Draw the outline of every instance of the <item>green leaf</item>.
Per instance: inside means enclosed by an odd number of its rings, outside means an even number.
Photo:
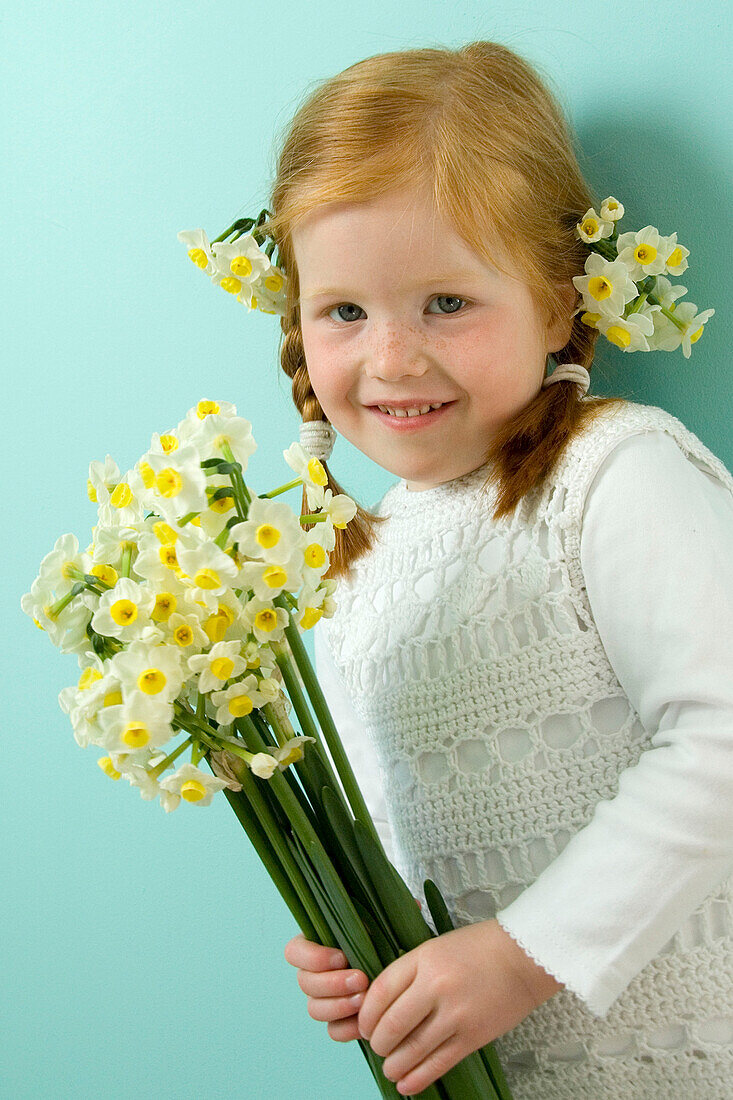
[[[383,906],[398,942],[403,950],[409,950],[435,936],[423,918],[412,894],[394,867],[386,857],[380,843],[375,843],[368,829],[357,818],[354,822],[354,835],[366,869],[379,894]]]
[[[424,892],[427,903],[436,929],[439,934],[454,930],[454,926],[443,898],[435,883],[429,879],[424,880]]]

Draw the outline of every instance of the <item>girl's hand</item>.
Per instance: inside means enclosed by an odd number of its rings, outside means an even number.
[[[396,1082],[399,1093],[412,1095],[421,1092],[465,1057],[510,1030],[563,986],[524,953],[494,919],[461,927],[426,941],[388,965],[371,983],[358,1014],[359,1031],[378,1056],[385,1058],[383,1069],[388,1079]]]
[[[300,987],[308,996],[308,1013],[314,1019],[328,1022],[327,1030],[330,1037],[337,1041],[344,1042],[361,1038],[357,1014],[369,983],[364,971],[349,969],[345,954],[337,949],[325,947],[307,939],[301,933],[288,942],[284,952],[286,961],[299,968],[297,979]],[[415,899],[420,908],[420,901]]]

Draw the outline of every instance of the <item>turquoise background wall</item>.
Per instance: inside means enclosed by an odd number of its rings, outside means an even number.
[[[583,168],[602,197],[612,193],[626,205],[625,229],[653,224],[689,247],[688,299],[717,311],[688,361],[681,353],[626,356],[600,339],[591,393],[618,394],[671,410],[732,468],[729,260],[731,151],[730,6],[725,3],[536,0],[532,3],[418,0],[318,4],[110,3],[18,4],[2,23],[2,150],[4,411],[3,498],[8,506],[3,592],[2,1000],[5,1006],[0,1034],[0,1094],[12,1098],[136,1100],[369,1099],[377,1094],[356,1043],[337,1045],[313,1019],[282,949],[297,929],[222,796],[206,809],[184,806],[172,815],[101,774],[94,749],[80,750],[57,702],[58,691],[79,676],[75,659],[60,655],[20,611],[19,602],[58,535],[70,531],[86,547],[97,512],[85,495],[89,461],[111,453],[124,472],[148,446],[151,433],[171,427],[202,396],[232,401],[253,424],[259,447],[250,468],[259,491],[291,476],[280,454],[297,437],[298,421],[277,357],[279,319],[248,311],[200,276],[175,234],[199,226],[215,237],[237,216],[256,215],[266,203],[275,141],[307,87],[370,54],[424,45],[456,46],[479,37],[498,40],[526,56],[553,80],[578,135]],[[394,479],[339,438],[331,465],[341,483],[364,503],[374,503]]]

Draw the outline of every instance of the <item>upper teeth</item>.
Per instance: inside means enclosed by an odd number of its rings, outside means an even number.
[[[440,408],[443,403],[437,403],[433,404],[426,404],[420,407],[404,409],[400,408],[393,408],[383,405],[377,407],[382,411],[398,417],[414,416],[426,413],[432,409]]]

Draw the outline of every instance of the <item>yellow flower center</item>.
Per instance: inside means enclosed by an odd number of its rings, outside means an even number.
[[[602,315],[586,311],[581,314],[581,322],[588,327],[595,328]]]
[[[260,611],[255,615],[254,621],[258,629],[269,632],[273,630],[277,624],[277,616],[274,610],[268,608]]]
[[[87,479],[87,491],[89,500],[94,503],[97,503],[98,501],[96,490],[93,484],[90,479]]]
[[[191,645],[193,641],[193,632],[191,628],[188,624],[181,624],[174,632],[173,637],[177,644],[182,648]]]
[[[149,734],[147,726],[142,722],[130,722],[126,726],[121,738],[124,743],[134,749],[143,747],[149,742]]]
[[[701,326],[690,338],[690,344],[695,343],[700,337],[703,331],[704,327],[705,326]]]
[[[211,414],[216,414],[220,412],[220,407],[218,403],[214,401],[201,399],[196,405],[197,415],[202,421],[207,416]]]
[[[149,695],[159,694],[164,688],[167,681],[166,677],[160,668],[148,668],[141,673],[137,681],[137,685],[142,692]]]
[[[249,714],[253,709],[253,704],[249,696],[244,694],[239,696],[235,696],[229,699],[228,706],[229,713],[234,717],[240,717]]]
[[[259,545],[265,548],[271,548],[279,542],[281,535],[280,531],[272,525],[266,523],[261,525],[256,529],[255,538]]]
[[[121,599],[110,605],[110,616],[117,625],[124,626],[136,620],[138,616],[138,610],[136,604],[132,601],[125,599]]]
[[[110,497],[110,502],[113,507],[120,509],[128,506],[131,502],[133,498],[133,493],[128,483],[121,482],[114,489]]]
[[[115,569],[109,565],[100,563],[93,566],[90,571],[92,575],[96,576],[105,583],[113,587],[116,583],[118,579],[118,575]]]
[[[174,544],[171,543],[162,545],[159,551],[159,557],[161,562],[167,567],[176,570],[180,568],[178,563],[176,550]]]
[[[589,236],[595,235],[599,229],[599,222],[593,218],[588,218],[582,222],[582,229],[585,234]]]
[[[83,670],[79,678],[77,686],[81,690],[86,690],[90,688],[93,683],[103,678],[103,674],[95,668],[89,666]]]
[[[199,587],[205,589],[210,590],[222,587],[222,583],[217,573],[211,569],[206,568],[198,570],[193,579],[194,584]]]
[[[253,296],[251,300],[251,308],[255,309],[258,308],[257,301],[257,299]]]
[[[115,769],[109,756],[104,756],[106,757],[99,758],[97,762],[100,767],[108,776],[114,780],[118,780],[121,776],[121,773]]]
[[[631,336],[627,330],[619,326],[611,326],[605,333],[606,337],[610,342],[623,349],[629,346],[631,342]]]
[[[148,462],[140,461],[139,466],[139,470],[141,478],[146,489],[152,488],[155,483],[155,472]]]
[[[642,266],[653,263],[657,255],[657,249],[647,243],[637,245],[634,251],[634,259]]]
[[[169,525],[163,521],[158,521],[153,526],[154,533],[161,543],[174,543],[178,537],[178,533]]]
[[[179,445],[177,437],[172,433],[167,433],[160,436],[160,443],[165,454],[171,453],[177,449]]]
[[[670,255],[667,260],[667,266],[672,267],[679,265],[683,258],[681,249],[677,246]]]
[[[203,624],[203,628],[212,644],[223,640],[227,629],[232,619],[220,609],[217,613],[212,614]]]
[[[121,692],[119,690],[115,690],[106,694],[103,701],[103,706],[105,707],[121,705],[123,701]]]
[[[311,543],[304,549],[304,559],[307,565],[312,568],[319,568],[324,564],[326,557],[324,548],[319,543]]]
[[[322,464],[318,458],[313,457],[309,461],[307,465],[308,474],[311,480],[316,484],[320,486],[324,486],[328,483],[328,478],[325,470]]]
[[[206,787],[200,782],[193,780],[188,780],[182,784],[180,792],[182,798],[187,801],[193,803],[197,802],[204,798],[207,794]]]
[[[189,258],[198,266],[204,270],[208,264],[208,258],[204,250],[200,248],[193,248],[188,251]]]
[[[282,567],[274,565],[265,569],[262,575],[265,582],[269,587],[274,588],[281,587],[285,585],[287,581],[287,573]]]
[[[175,610],[177,605],[177,600],[175,595],[169,592],[161,592],[156,595],[155,604],[151,613],[151,618],[157,622],[165,622]]]
[[[264,281],[265,288],[274,293],[278,293],[283,285],[283,279],[279,275],[273,274],[266,277]]]
[[[301,621],[301,627],[305,630],[312,628],[318,620],[322,617],[323,613],[322,608],[317,608],[307,607],[304,612]]]
[[[209,506],[210,510],[217,514],[222,514],[230,510],[234,507],[234,498],[232,493],[226,495],[222,495],[213,501],[209,500]],[[212,493],[217,490],[209,488],[207,492]]]
[[[230,269],[235,276],[248,277],[251,273],[253,269],[250,261],[246,256],[240,255],[232,259],[230,263]]]
[[[212,674],[222,681],[226,681],[232,674],[234,663],[230,658],[221,657],[214,659],[211,663],[210,667]]]
[[[242,285],[239,279],[232,276],[230,277],[226,277],[222,279],[220,284],[224,290],[231,294],[239,294]]]
[[[159,493],[167,498],[175,497],[181,492],[183,485],[182,479],[178,471],[171,467],[161,470],[157,475],[155,481],[156,487]]]
[[[594,299],[600,301],[609,297],[613,291],[613,287],[609,280],[603,276],[595,276],[590,279],[588,285],[588,292]]]

